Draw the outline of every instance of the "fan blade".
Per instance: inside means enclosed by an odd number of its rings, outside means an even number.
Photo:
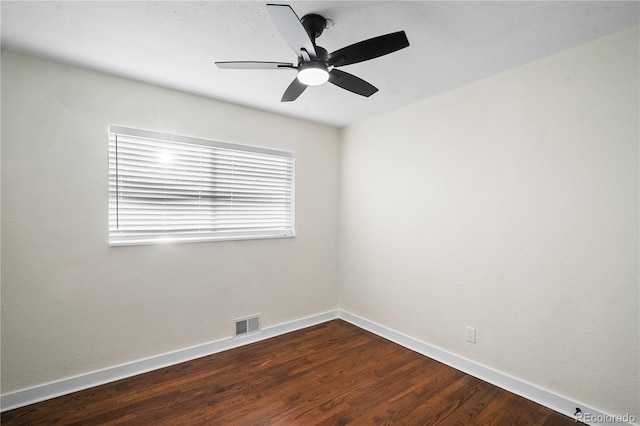
[[[293,63],[271,62],[242,61],[230,61],[228,62],[215,62],[218,68],[225,69],[294,69]]]
[[[266,4],[272,19],[287,42],[295,52],[299,59],[302,59],[301,49],[306,50],[311,58],[315,59],[316,55],[316,51],[314,46],[300,20],[291,7],[287,5],[273,4]]]
[[[363,96],[368,97],[378,91],[376,87],[356,76],[334,68],[329,74],[329,81],[334,84],[344,89]]]
[[[280,102],[288,102],[296,100],[304,91],[308,86],[298,81],[297,76],[288,87],[282,97]]]
[[[338,50],[330,54],[327,65],[342,66],[356,63],[368,60],[391,53],[409,46],[409,42],[404,31],[391,33],[362,41]]]

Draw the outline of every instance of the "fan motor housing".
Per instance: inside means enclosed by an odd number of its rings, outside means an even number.
[[[319,46],[315,46],[317,60],[323,63],[326,63],[328,59],[328,54],[327,50]]]

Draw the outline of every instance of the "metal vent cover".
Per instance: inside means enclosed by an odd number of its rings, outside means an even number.
[[[255,316],[249,317],[234,320],[234,337],[238,337],[247,334],[254,333],[260,331],[260,321],[259,314]]]

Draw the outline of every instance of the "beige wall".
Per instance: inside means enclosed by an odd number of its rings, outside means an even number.
[[[613,414],[629,413],[640,419],[639,301],[638,248],[639,89],[638,28],[636,27],[349,127],[342,131],[340,221],[340,308],[529,383]],[[464,326],[477,327],[477,344],[465,342]]]
[[[330,128],[26,56],[3,51],[2,70],[2,394],[231,336],[232,319],[261,312],[264,327],[337,308],[337,266],[338,130]],[[285,239],[124,247],[108,247],[108,128],[110,124],[294,151],[297,159],[297,237]]]

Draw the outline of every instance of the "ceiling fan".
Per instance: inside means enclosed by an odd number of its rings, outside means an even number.
[[[297,76],[282,95],[281,102],[290,102],[298,98],[309,85],[320,85],[329,82],[337,86],[362,96],[368,97],[378,91],[376,87],[358,77],[335,68],[372,59],[391,53],[409,46],[408,40],[404,31],[395,32],[362,41],[337,50],[331,53],[316,44],[316,40],[327,26],[327,20],[322,16],[315,14],[307,14],[300,20],[290,6],[278,4],[267,4],[267,8],[276,26],[298,57],[298,64],[279,62],[238,61],[232,62],[215,62],[218,67],[224,69],[272,69],[297,70]]]

